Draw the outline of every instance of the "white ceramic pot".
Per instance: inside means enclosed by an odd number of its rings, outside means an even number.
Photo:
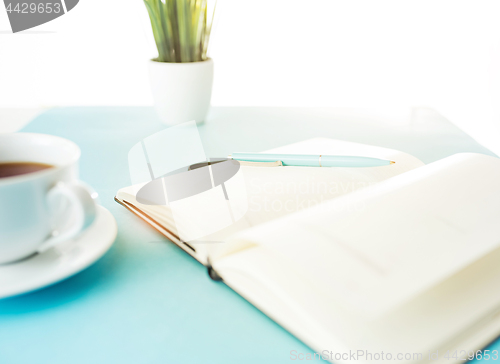
[[[173,125],[184,122],[194,120],[198,123],[202,123],[205,119],[210,105],[213,79],[213,62],[211,58],[201,62],[177,63],[172,63],[149,61],[149,70],[152,92],[156,109],[162,121],[168,125]]]

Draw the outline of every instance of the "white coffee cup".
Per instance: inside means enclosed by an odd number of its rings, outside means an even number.
[[[30,173],[0,178],[0,264],[13,262],[44,251],[79,234],[92,223],[96,214],[96,195],[84,184],[78,180],[78,164],[80,156],[80,149],[75,143],[59,137],[41,134],[23,133],[13,133],[11,134],[0,134],[0,163],[17,162],[30,162],[47,164],[54,167]]]

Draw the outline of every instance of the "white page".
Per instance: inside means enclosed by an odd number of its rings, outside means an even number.
[[[268,151],[270,153],[293,153],[316,154],[351,155],[367,155],[377,158],[396,160],[396,164],[381,167],[369,168],[326,168],[304,167],[276,167],[272,168],[241,166],[244,186],[238,185],[235,180],[240,177],[240,173],[226,183],[228,195],[233,211],[239,211],[238,215],[243,219],[237,223],[203,238],[212,241],[223,241],[237,231],[261,224],[289,214],[293,212],[299,211],[362,188],[371,186],[381,181],[423,165],[419,160],[407,154],[390,149],[323,138],[316,138]],[[199,224],[214,226],[218,224],[217,214],[207,214],[205,221],[198,220]],[[190,220],[190,210],[185,210],[183,219]],[[246,192],[246,198],[242,198],[241,194]],[[200,197],[200,203],[204,202]],[[245,215],[240,213],[246,211]]]
[[[451,276],[480,257],[499,246],[500,238],[500,159],[477,154],[459,154],[393,178],[377,185],[243,232],[232,239],[212,257],[215,261],[234,252],[253,246],[260,246],[293,263],[294,270],[300,275],[333,293],[336,303],[362,314],[379,315],[410,299],[416,295]]]
[[[169,230],[174,232],[184,240],[189,242],[199,250],[208,250],[201,245],[207,242],[223,242],[230,236],[240,231],[310,207],[331,199],[365,187],[369,187],[381,181],[424,165],[417,158],[401,152],[385,148],[324,138],[315,138],[267,151],[269,153],[329,154],[334,155],[355,155],[394,160],[396,163],[388,166],[371,168],[327,168],[305,167],[259,167],[242,165],[239,172],[224,184],[230,201],[225,200],[219,186],[211,190],[173,203],[167,206],[157,205],[144,205],[137,202],[135,196],[142,185],[128,187],[119,191],[117,197],[130,203],[144,211]]]
[[[407,303],[375,319],[366,317],[337,304],[329,289],[316,281],[309,281],[307,277],[294,269],[295,264],[284,257],[261,246],[254,247],[215,262],[216,271],[223,276],[225,283],[317,352],[347,353],[351,351],[364,350],[373,353],[393,353],[392,361],[397,364],[411,362],[411,360],[396,360],[396,353],[422,353],[424,360],[429,352],[440,351],[442,357],[448,349],[451,353],[457,350],[474,351],[482,348],[498,335],[499,325],[493,323],[495,317],[500,316],[500,248],[461,271],[457,274]],[[361,364],[381,362],[362,357],[356,361]],[[333,363],[349,363],[353,361],[336,359]],[[464,361],[442,360],[440,362],[453,363]]]

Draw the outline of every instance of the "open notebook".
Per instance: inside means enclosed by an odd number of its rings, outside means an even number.
[[[118,191],[116,200],[148,222],[201,263],[210,267],[212,276],[219,277],[229,286],[328,360],[339,363],[348,362],[350,357],[335,354],[357,352],[359,363],[378,363],[375,353],[391,353],[394,363],[429,362],[429,353],[440,352],[430,360],[436,363],[460,362],[468,351],[482,348],[500,334],[500,159],[478,154],[458,154],[428,165],[407,154],[389,149],[329,139],[318,138],[267,151],[277,153],[365,155],[397,161],[394,165],[372,168],[335,168],[283,167],[278,164],[242,164],[231,178],[203,193],[160,205],[135,198],[144,185],[131,186]],[[212,183],[216,180],[215,171],[211,171]]]

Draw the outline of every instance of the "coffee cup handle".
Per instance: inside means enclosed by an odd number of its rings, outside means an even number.
[[[55,219],[60,221],[54,221],[55,229],[50,237],[37,249],[37,253],[41,253],[64,241],[66,241],[76,236],[90,225],[94,220],[97,212],[96,201],[97,193],[91,192],[90,188],[80,181],[74,182],[60,182],[50,189],[46,196],[47,203]],[[68,219],[69,216],[73,219],[65,224],[63,219]]]

